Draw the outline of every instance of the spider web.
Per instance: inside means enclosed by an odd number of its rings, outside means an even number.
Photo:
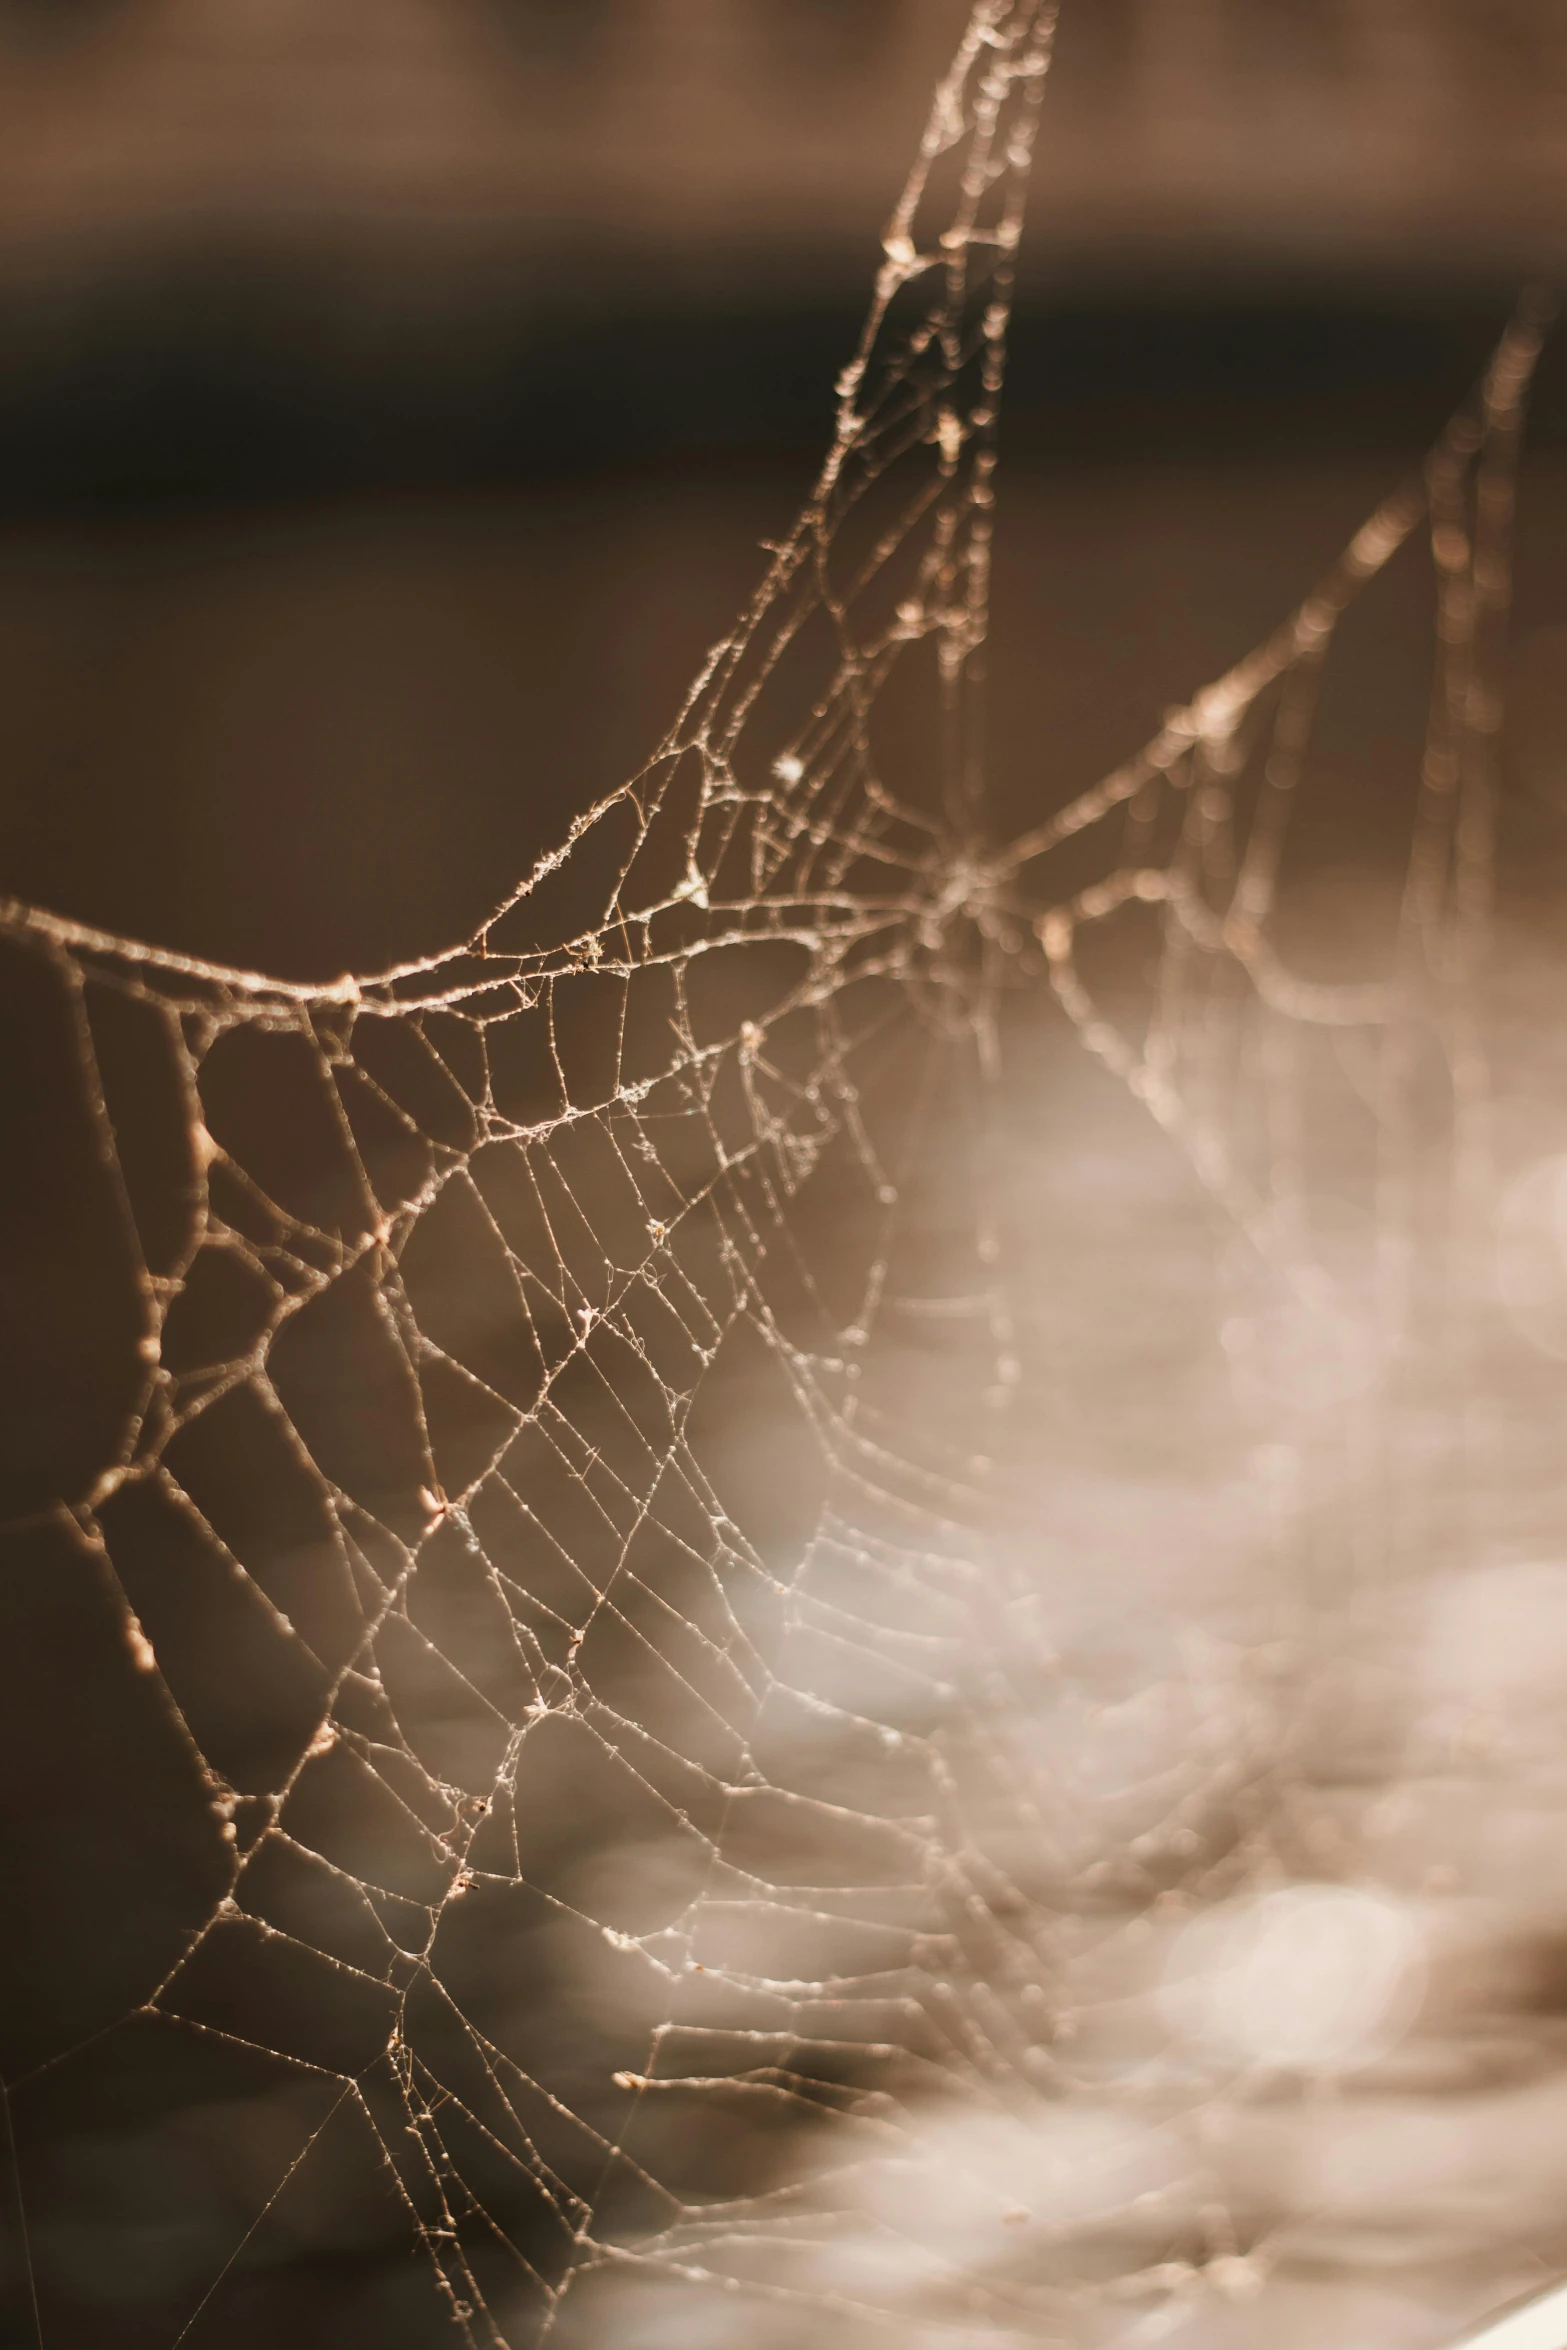
[[[1054,993],[1087,1045],[1170,1133],[1246,1239],[1253,1292],[1225,1335],[1242,1379],[1277,1384],[1285,1354],[1296,1393],[1375,1392],[1381,1447],[1412,1433],[1400,1376],[1427,1346],[1451,1397],[1474,1372],[1472,1322],[1490,1294],[1496,1211],[1488,1125],[1491,1084],[1484,1010],[1493,912],[1498,735],[1501,731],[1515,482],[1525,400],[1551,310],[1544,295],[1523,300],[1473,397],[1449,423],[1419,476],[1378,507],[1304,601],[1259,647],[1179,710],[1134,758],[1007,850],[1002,869],[1020,876],[1084,836],[1119,835],[1114,863],[1036,919]],[[1403,838],[1385,860],[1384,936],[1372,945],[1375,975],[1316,976],[1292,965],[1279,946],[1281,888],[1328,658],[1345,615],[1420,534],[1428,544],[1436,625],[1428,720]],[[1150,987],[1130,990],[1129,1019],[1109,1017],[1083,972],[1083,942],[1142,909],[1161,925]],[[1323,1201],[1361,1207],[1360,1247],[1348,1249],[1312,1226]],[[1376,1540],[1396,1554],[1414,1533],[1383,1524]]]
[[[34,2329],[47,2342],[78,2244],[28,2215],[72,2186],[43,2149],[95,2098],[192,2231],[141,2291],[138,2341],[251,2340],[350,2306],[323,2247],[357,2246],[351,2329],[407,2342],[1134,2341],[1201,2311],[1247,2310],[1285,2258],[1225,2183],[1211,2118],[1268,2067],[1258,2053],[1178,2060],[1124,2028],[1125,1976],[1186,1921],[1243,1893],[1319,1876],[1278,1822],[1311,1770],[1301,1686],[1247,1695],[1234,1654],[1192,1643],[1151,1677],[1140,1651],[1094,1719],[1152,1700],[1112,1800],[1070,1784],[1059,1751],[1082,1733],[1004,1498],[1029,1438],[998,1167],[1009,1039],[1046,991],[1180,1144],[1245,1243],[1230,1353],[1272,1410],[1279,1362],[1306,1359],[1317,1382],[1276,1443],[1273,1540],[1300,1548],[1305,1472],[1355,1422],[1356,1569],[1408,1552],[1397,1505],[1449,1432],[1486,1197],[1479,1001],[1511,470],[1539,319],[1523,316],[1417,487],[1385,505],[1296,615],[1111,779],[1004,853],[985,847],[977,724],[1007,300],[1054,10],[1036,0],[977,0],[897,209],[827,460],[801,519],[648,767],[596,806],[457,952],[317,988],[220,968],[7,904],[0,929],[29,1044],[15,1071],[33,1216],[12,1284],[41,1347],[6,1460],[23,1926],[4,2005],[4,2068]],[[1340,615],[1426,519],[1436,560],[1439,665],[1391,965],[1374,983],[1298,976],[1274,937],[1317,683]],[[1369,1272],[1318,1225],[1318,1188],[1368,1198]],[[1300,1117],[1326,1086],[1360,1107],[1364,1134]],[[1153,983],[1123,929],[1158,923]],[[1444,1373],[1421,1384],[1422,1337],[1437,1328]],[[1452,1078],[1433,1140],[1432,1054]]]

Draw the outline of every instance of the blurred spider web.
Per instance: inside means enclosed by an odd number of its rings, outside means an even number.
[[[994,1500],[1029,1443],[999,1182],[1008,1010],[1052,986],[1086,1040],[1174,1134],[1244,1236],[1246,1293],[1226,1341],[1264,1395],[1305,1352],[1312,1394],[1401,1441],[1396,1376],[1438,1323],[1447,1366],[1484,1207],[1483,1060],[1477,1029],[1511,471],[1539,319],[1523,315],[1416,488],[1386,505],[1296,615],[1113,778],[1004,852],[986,845],[977,721],[1007,300],[1054,11],[1037,0],[977,0],[898,205],[826,463],[798,524],[646,769],[595,807],[458,951],[319,988],[211,966],[7,904],[0,930],[25,1044],[6,1082],[23,1109],[13,1297],[38,1346],[6,1457],[19,1931],[0,2022],[32,2327],[51,2344],[74,2241],[37,2211],[61,2186],[36,2148],[80,2100],[165,2117],[155,2194],[202,2215],[138,2304],[137,2341],[269,2340],[332,2299],[319,2247],[411,2248],[377,2338],[495,2343],[1130,2341],[1271,2292],[1284,2255],[1229,2193],[1203,2131],[1245,2082],[1332,2053],[1333,2030],[1184,2057],[1082,2023],[1117,2008],[1117,1967],[1214,1908],[1313,1874],[1275,1829],[1289,1706],[1201,1642],[1131,1694],[1161,1718],[1127,1750],[1132,1806],[1072,1787],[1027,1726],[1062,1718],[1054,1645]],[[1316,684],[1340,613],[1426,519],[1436,560],[1438,684],[1393,955],[1374,983],[1293,974],[1273,920]],[[1368,1197],[1369,1273],[1315,1218],[1319,1188]],[[1376,1904],[1348,1920],[1360,1974],[1376,1977]],[[1328,1088],[1359,1107],[1360,1128],[1302,1115]],[[1427,1111],[1433,1052],[1453,1081],[1435,1144]]]

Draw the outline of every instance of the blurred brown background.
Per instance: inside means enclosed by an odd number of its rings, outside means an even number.
[[[342,0],[331,8],[277,0],[6,0],[3,185],[7,276],[92,272],[201,245],[336,264],[396,281],[485,260],[557,283],[586,266],[608,287],[645,289],[645,272],[700,290],[826,289],[853,270],[961,13],[947,0]],[[1064,10],[1057,79],[1039,183],[1043,220],[1032,263],[1038,281],[1169,267],[1417,269],[1439,279],[1556,267],[1565,251],[1567,25],[1549,0],[1089,0]]]
[[[645,754],[807,483],[886,215],[964,9],[944,0],[2,0],[0,26],[0,877],[14,894],[247,962],[323,972],[437,945],[475,922],[522,862]],[[1473,372],[1522,275],[1556,270],[1567,238],[1567,22],[1548,0],[1067,0],[1047,104],[1009,397],[995,745],[1002,830],[1079,785],[1268,622],[1425,437]],[[1539,442],[1560,408],[1547,384]]]
[[[576,811],[641,764],[799,505],[829,431],[833,378],[854,341],[881,232],[966,9],[956,0],[0,0],[0,892],[251,967],[322,976],[438,949],[467,933]],[[1065,0],[1040,139],[1006,404],[990,694],[992,830],[1007,837],[1093,781],[1272,624],[1421,450],[1478,370],[1524,278],[1560,275],[1567,239],[1567,21],[1552,0]],[[1561,679],[1567,668],[1567,365],[1558,336],[1537,389],[1519,538],[1514,715],[1503,781],[1504,914],[1557,928],[1567,774]],[[1330,872],[1364,865],[1378,793],[1397,818],[1429,690],[1429,615],[1418,584],[1355,615],[1328,708],[1340,786],[1319,852]]]

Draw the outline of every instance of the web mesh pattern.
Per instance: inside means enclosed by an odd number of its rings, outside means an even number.
[[[200,2094],[262,2146],[198,2281],[149,2302],[148,2340],[266,2339],[268,2244],[325,2200],[344,2235],[417,2252],[426,2296],[385,2338],[503,2343],[1140,2341],[1201,2312],[1254,2310],[1286,2252],[1227,2179],[1214,2121],[1267,2066],[1254,2050],[1176,2061],[1141,2007],[1152,1954],[1205,1909],[1312,1873],[1284,1832],[1283,1698],[1243,1690],[1235,1662],[1195,1649],[1144,1693],[1161,1717],[1113,1803],[1070,1791],[1028,1722],[1070,1738],[1051,1642],[993,1505],[1023,1377],[991,1174],[1008,1010],[1052,987],[1085,1039],[1173,1134],[1247,1241],[1248,1298],[1226,1328],[1244,1378],[1305,1343],[1328,1404],[1355,1408],[1434,1316],[1448,1330],[1484,1206],[1483,1061],[1472,1008],[1488,913],[1491,765],[1512,461],[1540,320],[1523,317],[1416,488],[1384,506],[1297,614],[1108,781],[1005,852],[985,847],[976,719],[1009,278],[1054,12],[1036,0],[978,0],[898,205],[826,464],[799,523],[649,766],[592,811],[458,952],[314,988],[167,955],[15,904],[0,910],[6,970],[36,1036],[33,1172],[71,1238],[17,1275],[26,1312],[65,1330],[6,1463],[25,1629],[45,1662],[27,1714],[38,1827],[21,1838],[33,1885],[5,2077],[25,2205],[37,2116],[91,2075],[118,2096]],[[1275,921],[1316,686],[1341,613],[1425,519],[1435,557],[1439,665],[1393,955],[1374,983],[1296,973]],[[1327,1181],[1370,1202],[1370,1287],[1313,1221],[1320,1137]],[[1324,1086],[1363,1106],[1365,1135],[1299,1111]],[[1158,922],[1153,981],[1114,947],[1119,925]],[[27,2264],[43,2340],[58,2247],[40,2238]],[[1424,1101],[1434,1049],[1450,1080],[1436,1140]],[[74,1856],[57,1858],[51,1820],[75,1803]],[[92,1950],[104,1900],[119,1903],[112,1951]],[[221,2122],[189,2142],[221,2169]],[[52,1636],[73,1651],[57,1698]]]
[[[1427,1344],[1450,1379],[1469,1359],[1462,1324],[1487,1289],[1496,1211],[1489,1159],[1485,986],[1492,916],[1497,737],[1501,726],[1515,476],[1525,400],[1550,310],[1543,296],[1526,298],[1474,397],[1449,424],[1417,479],[1388,499],[1359,529],[1337,563],[1274,634],[1169,720],[1135,758],[1010,848],[1002,864],[1009,874],[1043,870],[1085,838],[1116,840],[1115,862],[1036,920],[1054,992],[1087,1043],[1177,1140],[1208,1188],[1245,1233],[1267,1305],[1228,1326],[1233,1347],[1315,1359],[1322,1392],[1372,1386],[1399,1416],[1385,1376]],[[1429,551],[1436,640],[1425,745],[1406,803],[1405,834],[1390,845],[1374,975],[1311,976],[1280,945],[1280,894],[1327,661],[1345,613],[1423,531]],[[1112,952],[1106,967],[1126,1016],[1110,1018],[1083,971],[1082,943],[1144,909],[1161,928],[1149,983],[1127,989]],[[1325,1199],[1363,1209],[1362,1246],[1348,1258],[1312,1222]]]
[[[304,2083],[309,2124],[276,2186],[294,2192],[326,2133],[369,2147],[463,2334],[532,2339],[595,2263],[671,2258],[688,2205],[777,2169],[779,2135],[865,2129],[863,2069],[894,2065],[920,2003],[918,1954],[964,1877],[934,1819],[925,1743],[966,1599],[969,1458],[957,1424],[919,1458],[894,1449],[866,1362],[918,1175],[920,1121],[945,1115],[971,1055],[982,985],[957,849],[975,816],[969,673],[985,629],[994,427],[1013,257],[1050,11],[980,0],[891,221],[864,340],[840,382],[837,435],[806,512],[649,767],[588,814],[458,954],[318,990],[197,965],[8,907],[8,953],[31,960],[40,1018],[78,1064],[73,1144],[94,1162],[87,1226],[102,1247],[118,1372],[94,1463],[35,1461],[34,1528],[102,1583],[171,1803],[187,1820],[164,1878],[131,1970],[144,1978],[46,2019],[44,2070],[128,2011],[144,2029],[268,2053]],[[704,1391],[744,1396],[769,1454],[760,1527],[740,1519],[746,1426],[704,1439]],[[899,685],[920,753],[892,788],[869,722]],[[602,2027],[568,2031],[540,1988],[551,1972],[597,1980]],[[693,2097],[721,2104],[717,2134],[684,2118]],[[222,2321],[222,2276],[185,2328]]]
[[[1461,1097],[1478,1081],[1457,1035],[1467,1017],[1490,920],[1495,738],[1501,722],[1500,633],[1508,611],[1513,483],[1525,396],[1548,315],[1543,300],[1529,300],[1501,343],[1476,398],[1445,431],[1418,482],[1391,497],[1359,530],[1337,564],[1276,633],[1170,719],[1138,756],[1009,849],[1003,865],[1017,873],[1121,813],[1125,861],[1039,920],[1056,991],[1089,1044],[1163,1120],[1181,1131],[1208,1180],[1243,1212],[1272,1187],[1268,1172],[1247,1168],[1231,1143],[1238,1119],[1213,1077],[1238,1059],[1234,1033],[1215,1039],[1207,1012],[1236,999],[1214,967],[1232,966],[1244,998],[1297,1025],[1382,1028],[1427,1007],[1443,1028]],[[1343,613],[1425,522],[1437,578],[1437,673],[1402,896],[1397,951],[1384,984],[1315,984],[1289,972],[1270,934],[1289,817],[1306,763],[1321,675]],[[1130,902],[1168,908],[1166,959],[1141,1043],[1102,1022],[1077,970],[1073,941],[1080,926],[1104,921]]]

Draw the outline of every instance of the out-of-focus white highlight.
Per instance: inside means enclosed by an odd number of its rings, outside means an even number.
[[[1534,1163],[1509,1187],[1497,1225],[1496,1281],[1499,1298],[1520,1333],[1540,1350],[1559,1359],[1567,1359],[1567,1156],[1556,1156]]]
[[[1567,2350],[1567,2286],[1561,2286],[1462,2339],[1454,2350]]]
[[[1562,1692],[1567,1686],[1567,1564],[1548,1560],[1512,1562],[1456,1579],[1435,1594],[1418,1667],[1418,1684],[1425,1703],[1427,1729],[1442,1749],[1472,1766],[1504,1762],[1560,1770],[1567,1748]]]
[[[1386,1369],[1387,1339],[1375,1315],[1375,1229],[1371,1219],[1342,1200],[1315,1197],[1274,1203],[1254,1217],[1222,1253],[1220,1291],[1228,1307],[1219,1332],[1240,1402],[1270,1415],[1280,1407],[1308,1412],[1338,1406],[1371,1392]]]
[[[1404,2035],[1418,2007],[1425,1979],[1424,1939],[1409,1909],[1378,1892],[1310,1884],[1224,1905],[1195,1919],[1179,1937],[1166,1970],[1162,2004],[1175,2031],[1238,2063],[1310,2071],[1338,2071],[1371,2061]]]

